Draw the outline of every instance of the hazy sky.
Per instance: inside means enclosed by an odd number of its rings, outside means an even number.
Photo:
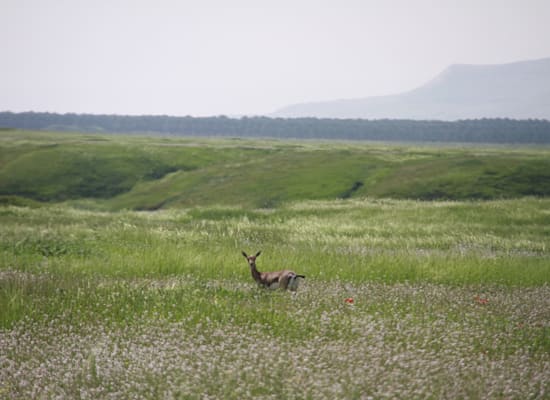
[[[550,57],[550,0],[540,0],[208,0],[0,0],[0,110],[127,114],[210,115],[266,114],[291,103],[391,94],[411,89],[424,83],[452,63],[489,64]]]

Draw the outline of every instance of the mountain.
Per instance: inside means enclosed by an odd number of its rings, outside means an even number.
[[[429,82],[413,90],[395,95],[382,96],[298,104],[285,107],[275,112],[272,116],[279,117],[357,118],[370,119],[453,120],[487,118],[538,119],[550,119],[550,58],[495,65],[476,65],[456,64],[450,66]]]

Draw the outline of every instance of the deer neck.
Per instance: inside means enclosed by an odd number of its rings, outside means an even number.
[[[250,268],[252,276],[255,281],[259,283],[263,283],[262,276],[261,278],[261,274],[257,269],[255,263],[251,264],[250,263]]]

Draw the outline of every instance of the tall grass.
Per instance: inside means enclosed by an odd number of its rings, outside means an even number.
[[[123,211],[115,213],[83,210],[58,205],[35,208],[8,206],[0,208],[0,398],[317,398],[545,398],[550,392],[550,308],[549,199],[527,199],[484,202],[426,202],[370,199],[294,202],[273,210],[218,206],[148,212]],[[240,251],[263,251],[257,262],[259,270],[293,269],[308,276],[296,294],[261,290],[253,281]]]
[[[428,203],[408,201],[368,200],[292,203],[275,211],[220,207],[174,210],[151,213],[133,212],[106,213],[79,210],[63,207],[31,208],[7,207],[0,209],[2,221],[0,255],[4,273],[1,324],[7,327],[27,316],[64,310],[63,304],[56,303],[77,294],[83,302],[79,307],[91,302],[86,296],[97,296],[97,286],[110,282],[185,278],[192,282],[227,281],[236,284],[253,284],[240,251],[264,250],[258,264],[262,270],[293,269],[308,276],[307,282],[337,282],[355,284],[374,282],[382,284],[410,283],[417,284],[533,286],[547,285],[550,280],[550,267],[548,249],[548,227],[550,223],[547,200],[529,199],[483,203],[469,202]]]
[[[244,265],[240,250],[264,250],[259,266],[266,269],[293,267],[322,280],[337,276],[347,281],[359,282],[369,280],[392,282],[405,280],[453,283],[499,283],[513,285],[532,285],[546,283],[548,269],[543,267],[548,255],[548,227],[550,223],[547,200],[532,199],[486,202],[450,202],[432,203],[367,199],[352,201],[306,202],[292,203],[276,210],[265,210],[217,207],[162,211],[153,213],[131,212],[108,213],[72,209],[63,207],[29,208],[5,207],[0,210],[3,257],[19,269],[38,271],[46,263],[49,270],[104,276],[164,276],[174,274],[190,273],[206,278],[236,278],[242,276]]]

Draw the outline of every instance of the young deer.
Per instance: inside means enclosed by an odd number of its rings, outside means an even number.
[[[280,288],[284,290],[288,289],[292,291],[296,291],[299,283],[299,278],[305,279],[305,275],[299,275],[292,271],[288,270],[284,270],[272,272],[258,272],[256,265],[256,258],[261,254],[261,250],[255,256],[249,256],[242,250],[242,255],[246,258],[250,268],[253,279],[262,286],[271,289],[275,289]]]

